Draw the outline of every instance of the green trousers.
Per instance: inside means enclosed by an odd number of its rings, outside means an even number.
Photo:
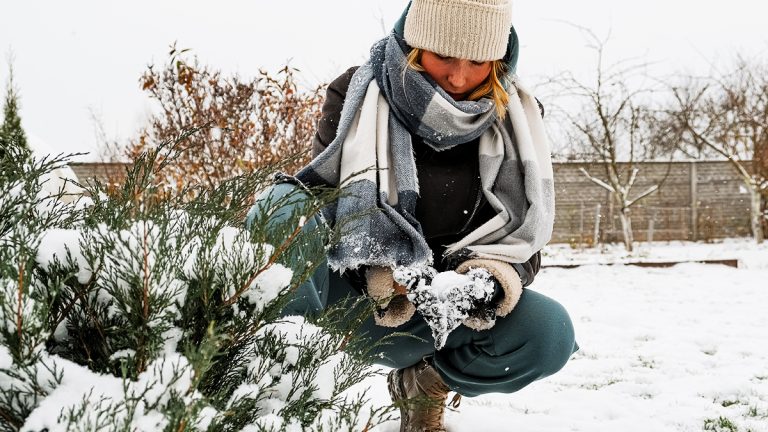
[[[519,302],[511,313],[496,320],[496,324],[490,330],[476,331],[462,325],[451,332],[443,349],[435,350],[433,337],[427,324],[417,312],[407,323],[395,328],[378,326],[370,316],[359,329],[360,335],[374,343],[389,336],[389,343],[377,346],[377,363],[394,368],[403,368],[415,364],[424,358],[429,358],[448,386],[459,394],[470,397],[488,393],[512,393],[537,380],[558,372],[578,348],[575,339],[573,326],[566,310],[555,300],[529,289],[524,289]],[[292,300],[283,312],[287,315],[303,315],[319,313],[328,306],[362,295],[349,281],[323,263],[308,280],[297,289]],[[248,215],[247,223],[252,221],[256,213],[266,211],[263,203],[272,203],[278,198],[290,193],[291,201],[273,213],[270,220],[277,221],[289,214],[294,205],[302,205],[301,195],[292,184],[283,183],[274,186],[260,196]],[[315,218],[304,225],[304,230],[311,230],[320,222]],[[395,332],[413,336],[392,336]]]

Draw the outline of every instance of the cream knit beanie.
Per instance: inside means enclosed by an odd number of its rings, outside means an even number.
[[[501,59],[505,55],[511,27],[511,0],[413,0],[407,14],[404,31],[405,42],[412,47],[423,49],[447,56],[476,61],[485,61]]]

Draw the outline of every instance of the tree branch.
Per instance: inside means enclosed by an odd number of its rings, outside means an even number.
[[[580,168],[579,170],[591,181],[596,184],[613,193],[616,193],[616,189],[612,186],[605,182],[597,178],[590,175],[584,168]]]

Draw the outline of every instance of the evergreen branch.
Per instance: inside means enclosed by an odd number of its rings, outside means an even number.
[[[23,425],[24,424],[20,422],[10,414],[6,412],[1,407],[0,409],[0,418],[1,418],[9,425],[15,429],[13,430],[19,431],[20,429]]]
[[[19,345],[21,348],[22,342],[22,326],[23,322],[22,313],[23,288],[24,278],[24,261],[21,259],[20,263],[18,279],[18,292],[17,297],[18,301],[17,308],[17,329],[19,340]]]
[[[143,223],[144,228],[142,245],[143,253],[143,317],[146,321],[149,315],[149,264],[148,260],[147,237],[148,237],[146,219]]]
[[[93,362],[91,351],[89,346],[83,338],[82,332],[78,332],[78,338],[80,342],[83,349],[85,350],[89,365]]]
[[[102,341],[106,341],[106,336],[103,328],[100,321],[99,322],[98,316],[91,306],[86,302],[85,305],[89,315],[93,322],[102,339]]]
[[[101,262],[89,281],[82,291],[79,292],[72,300],[63,310],[52,327],[52,329],[56,329],[66,317],[67,317],[74,306],[78,301],[82,300],[85,295],[92,288],[93,284],[96,279],[96,275],[100,272],[103,266],[103,262]],[[99,325],[97,328],[102,336],[102,339],[104,336],[102,330]]]
[[[143,223],[142,250],[143,256],[143,276],[142,281],[143,285],[142,290],[142,310],[144,325],[146,325],[149,314],[149,265],[147,243],[147,236],[148,238],[146,219]],[[137,352],[137,371],[140,373],[144,371],[146,364],[145,342],[144,338],[145,332],[140,332],[139,344]]]
[[[179,424],[179,426],[177,430],[177,432],[183,432],[186,428],[187,419],[182,419]]]
[[[347,332],[339,345],[338,350],[342,351],[346,348],[350,341],[352,337],[352,332]]]
[[[271,267],[292,243],[295,238],[301,231],[303,227],[300,223],[293,232],[274,252],[265,266],[261,267],[256,273],[249,278],[243,286],[239,289],[228,299],[224,301],[223,306],[230,306],[235,303],[240,296],[245,293],[258,276]]]

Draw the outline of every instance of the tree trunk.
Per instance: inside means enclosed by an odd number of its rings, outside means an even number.
[[[764,239],[762,224],[762,197],[757,185],[751,185],[750,190],[751,203],[750,208],[750,214],[751,226],[753,237],[757,243],[762,243]]]
[[[620,218],[622,226],[623,236],[626,249],[629,253],[633,251],[633,235],[631,223],[630,209],[627,207],[622,207],[620,214]]]

